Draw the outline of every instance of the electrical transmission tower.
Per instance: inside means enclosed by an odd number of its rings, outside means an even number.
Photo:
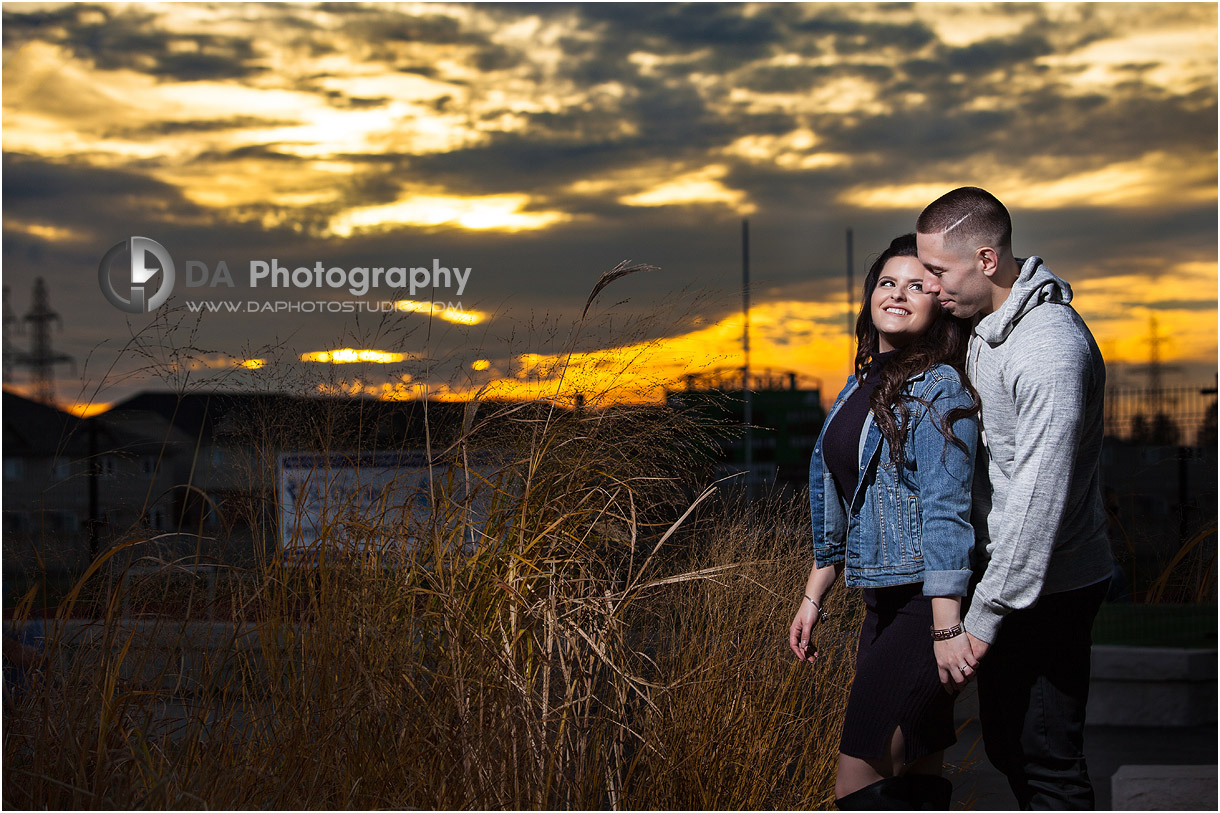
[[[11,363],[7,354],[5,360],[6,381],[11,374],[11,366],[21,366],[31,370],[33,381],[33,399],[48,405],[55,405],[54,365],[58,363],[75,364],[70,356],[52,351],[51,322],[58,322],[62,330],[62,318],[50,308],[48,292],[44,280],[39,277],[34,284],[32,305],[21,321],[31,324],[31,352],[24,354],[15,354]],[[4,324],[7,342],[7,330],[10,323],[11,310],[8,306],[6,289]]]
[[[1177,372],[1177,366],[1163,364],[1161,357],[1161,346],[1170,344],[1171,338],[1160,334],[1158,321],[1155,315],[1149,315],[1149,336],[1144,340],[1149,346],[1148,364],[1143,368],[1147,375],[1147,387],[1148,393],[1146,399],[1150,408],[1151,415],[1157,415],[1165,412],[1167,394],[1164,389],[1162,376],[1164,372]]]
[[[19,329],[20,324],[12,309],[10,299],[10,287],[6,285],[3,288],[3,335],[2,339],[3,347],[2,355],[3,383],[8,384],[14,381],[13,369],[21,354],[13,349],[13,340],[12,329],[15,325]]]

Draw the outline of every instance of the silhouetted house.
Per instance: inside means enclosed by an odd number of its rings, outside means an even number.
[[[5,573],[11,567],[43,559],[49,568],[69,569],[86,560],[87,546],[79,551],[80,533],[89,514],[88,490],[83,485],[87,472],[87,446],[79,418],[5,390],[3,394],[3,544]]]
[[[175,491],[185,447],[184,436],[157,414],[109,413],[85,420],[5,390],[3,395],[4,537],[4,566],[53,572],[79,570],[116,539],[170,530],[174,523]]]

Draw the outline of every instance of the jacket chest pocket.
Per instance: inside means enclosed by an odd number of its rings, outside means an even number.
[[[880,567],[909,566],[922,560],[922,523],[918,496],[910,493],[896,493],[892,489],[877,488],[875,492],[875,498],[872,502],[875,511],[876,537],[881,543],[877,554]]]

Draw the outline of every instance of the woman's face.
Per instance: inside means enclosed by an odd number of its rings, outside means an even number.
[[[885,352],[905,346],[925,332],[939,315],[940,306],[935,297],[923,291],[924,267],[916,257],[892,257],[883,267],[870,301],[871,316],[879,336],[879,351]]]

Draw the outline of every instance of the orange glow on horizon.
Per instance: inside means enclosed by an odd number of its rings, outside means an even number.
[[[455,324],[468,325],[478,324],[488,319],[488,314],[481,311],[464,309],[460,307],[450,307],[449,303],[441,302],[426,302],[418,300],[397,300],[394,305],[398,311],[426,314],[430,313],[438,318]]]
[[[479,358],[467,363],[467,381],[428,384],[397,373],[383,381],[376,375],[319,386],[318,391],[328,395],[373,397],[385,400],[468,400],[482,389],[481,398],[504,400],[556,399],[570,403],[579,393],[590,406],[618,403],[658,403],[667,391],[684,389],[686,376],[741,365],[741,316],[732,312],[714,323],[690,322],[692,329],[677,335],[570,354],[521,353],[509,358]],[[1217,312],[1213,299],[1217,270],[1215,264],[1199,261],[1169,266],[1158,275],[1139,273],[1111,273],[1073,282],[1073,304],[1092,330],[1108,365],[1143,365],[1149,360],[1152,316],[1157,319],[1160,361],[1166,365],[1214,362],[1217,352]],[[791,371],[804,378],[820,379],[824,404],[838,391],[850,370],[846,319],[848,306],[841,298],[837,301],[786,300],[756,304],[751,310],[751,369]],[[300,354],[302,362],[338,364],[392,364],[407,361],[410,354],[373,349],[341,348]],[[189,367],[266,369],[267,360],[219,356],[192,358]],[[84,419],[111,409],[112,403],[71,403],[59,408]],[[427,312],[433,305],[405,300],[399,305]],[[29,387],[6,385],[7,389],[29,398]]]
[[[247,359],[236,357],[223,353],[215,353],[190,356],[183,362],[174,361],[167,365],[169,370],[175,372],[183,370],[197,371],[208,370],[221,370],[237,368],[242,368],[250,370],[259,370],[266,366],[268,360],[261,358],[253,358]]]
[[[330,351],[315,351],[301,354],[300,360],[304,362],[329,363],[336,364],[362,362],[375,363],[397,363],[406,360],[406,354],[376,350],[344,348]]]
[[[425,397],[440,400],[467,400],[481,390],[481,398],[504,400],[556,399],[570,402],[580,393],[588,404],[655,403],[663,400],[665,391],[683,389],[688,375],[741,364],[741,321],[734,315],[679,335],[569,355],[524,353],[495,364],[482,358],[469,365],[475,372],[490,372],[492,377],[475,376],[467,384],[427,385],[422,382],[354,380],[319,386],[319,391],[330,394],[365,395],[392,401]],[[751,309],[751,368],[795,371],[801,376],[821,379],[824,387],[837,386],[847,374],[848,346],[844,328],[846,307],[841,303],[789,301],[760,304]]]
[[[63,406],[63,410],[80,418],[87,418],[104,413],[110,410],[114,403],[85,403],[77,402]]]
[[[483,388],[482,397],[513,400],[548,398],[570,400],[580,393],[589,404],[658,402],[667,390],[683,389],[685,376],[725,367],[741,366],[741,319],[734,313],[714,323],[675,336],[564,356],[560,354],[523,353],[497,363],[483,358],[470,366],[477,372],[490,372],[492,377],[477,376],[466,386],[389,385],[364,384],[361,393],[397,399],[426,396],[448,400],[463,400]],[[1198,296],[1215,287],[1216,267],[1203,263],[1178,266],[1155,280],[1156,301],[1132,303],[1133,291],[1148,291],[1149,280],[1115,275],[1076,282],[1074,304],[1094,333],[1108,364],[1143,364],[1148,360],[1149,315],[1157,314],[1164,339],[1160,355],[1164,362],[1207,361],[1216,357],[1217,312]],[[848,376],[855,340],[849,341],[846,328],[847,305],[843,302],[787,300],[756,305],[751,310],[751,368],[789,371],[821,381],[823,401],[830,399]]]

